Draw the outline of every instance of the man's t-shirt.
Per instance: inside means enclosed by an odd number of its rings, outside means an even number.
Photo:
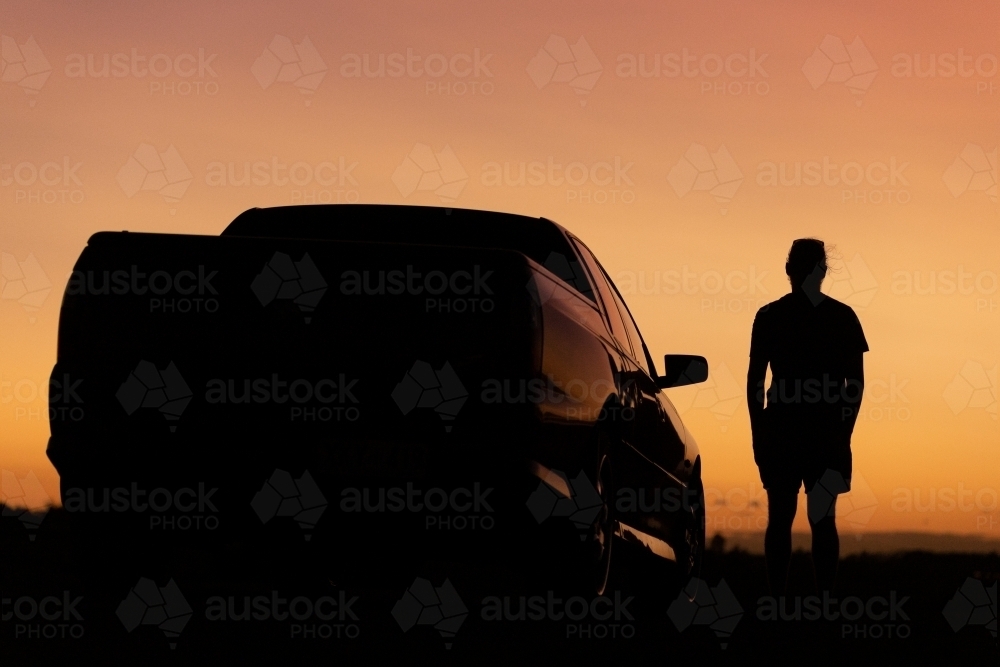
[[[828,435],[840,440],[844,433],[848,411],[857,408],[860,397],[860,384],[848,377],[848,361],[869,349],[859,320],[851,307],[825,295],[815,306],[808,295],[794,291],[758,310],[753,324],[750,357],[767,359],[771,367],[772,381],[767,393],[767,422],[771,433],[784,439],[824,439]]]

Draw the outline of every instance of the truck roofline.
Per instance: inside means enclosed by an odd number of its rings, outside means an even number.
[[[262,208],[258,207],[251,208],[238,215],[219,235],[226,236],[278,236],[276,226],[287,222],[287,215],[295,215],[298,221],[314,222],[329,214],[353,214],[373,222],[396,213],[404,213],[423,222],[432,222],[436,220],[444,220],[446,216],[453,216],[455,221],[483,223],[490,222],[497,224],[514,222],[539,229],[554,228],[564,233],[568,231],[557,223],[545,217],[533,217],[520,214],[485,210],[447,207],[388,204],[309,204],[305,205],[288,205]]]

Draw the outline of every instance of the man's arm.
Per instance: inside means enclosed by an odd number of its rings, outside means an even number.
[[[746,387],[746,394],[751,424],[752,433],[755,441],[762,432],[765,390],[764,388],[768,359],[762,356],[751,356],[748,371]]]
[[[864,389],[864,375],[863,352],[852,353],[847,360],[845,371],[845,376],[846,389],[845,393],[848,403],[843,409],[842,418],[844,425],[844,434],[848,442],[850,441],[860,410]]]

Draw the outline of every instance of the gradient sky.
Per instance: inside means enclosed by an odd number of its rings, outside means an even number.
[[[839,506],[845,530],[943,530],[1000,539],[1000,426],[997,419],[997,363],[1000,358],[1000,222],[996,188],[1000,109],[1000,7],[996,2],[916,3],[868,2],[816,3],[766,2],[496,4],[341,3],[53,2],[4,2],[0,24],[5,69],[0,90],[0,250],[3,254],[0,307],[0,467],[22,478],[33,472],[52,499],[58,499],[58,477],[44,455],[48,434],[45,388],[55,355],[60,292],[87,238],[99,229],[214,234],[248,207],[319,201],[443,205],[499,210],[553,218],[587,241],[621,288],[656,359],[668,352],[704,354],[711,362],[710,383],[671,392],[703,451],[705,484],[713,498],[709,529],[762,529],[765,515],[743,391],[753,312],[788,291],[782,263],[793,238],[815,235],[837,247],[825,289],[856,308],[872,349],[865,361],[870,389],[854,436],[855,490]],[[123,168],[143,145],[180,158],[168,161],[175,191],[139,190],[143,178]],[[421,189],[398,168],[424,151],[438,159],[445,190]],[[237,184],[247,162],[294,166],[300,184]],[[420,58],[405,76],[353,76],[352,63],[409,54]],[[521,185],[492,177],[531,162],[556,165],[542,183]],[[291,40],[305,77],[281,66],[282,39]],[[124,76],[97,77],[106,56],[129,62]],[[809,185],[810,163],[828,167],[818,184]],[[648,76],[630,76],[629,63],[641,60]],[[152,59],[159,76],[141,72]]]

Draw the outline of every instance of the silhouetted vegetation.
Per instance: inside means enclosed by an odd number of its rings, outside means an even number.
[[[402,664],[509,665],[532,664],[651,664],[667,655],[715,664],[883,664],[996,665],[997,643],[986,627],[972,623],[955,633],[941,611],[969,576],[992,586],[1000,572],[1000,555],[913,552],[890,555],[860,554],[842,559],[837,597],[895,597],[907,619],[840,621],[769,621],[758,618],[762,598],[767,595],[764,558],[714,540],[700,577],[712,587],[724,580],[744,611],[723,651],[720,638],[706,625],[693,624],[680,632],[667,611],[672,599],[659,598],[644,587],[621,594],[636,596],[630,607],[633,638],[567,637],[566,622],[490,622],[480,619],[481,602],[487,595],[521,595],[534,592],[536,584],[522,582],[500,565],[486,569],[446,562],[426,573],[436,587],[446,575],[462,597],[470,613],[446,650],[441,636],[433,628],[417,626],[403,634],[390,611],[405,589],[397,572],[379,572],[380,563],[371,563],[367,579],[334,569],[302,539],[275,539],[263,546],[227,537],[208,549],[169,541],[139,543],[134,536],[93,533],[60,508],[46,514],[32,541],[17,515],[0,520],[0,548],[3,554],[1,578],[5,614],[20,596],[82,598],[76,608],[83,620],[35,621],[38,637],[25,637],[27,624],[15,618],[2,622],[4,665],[56,665],[92,658],[103,664],[225,664],[364,665],[399,656]],[[359,596],[354,608],[358,638],[292,638],[290,621],[208,621],[204,610],[210,596],[234,597],[241,608],[243,596],[270,595],[277,590],[281,597]],[[165,634],[155,627],[140,626],[127,633],[115,612],[140,577],[150,577],[161,587],[173,578],[193,610],[172,651]],[[793,554],[789,596],[812,596],[812,569],[807,552]],[[82,638],[44,638],[45,625],[81,624]]]

